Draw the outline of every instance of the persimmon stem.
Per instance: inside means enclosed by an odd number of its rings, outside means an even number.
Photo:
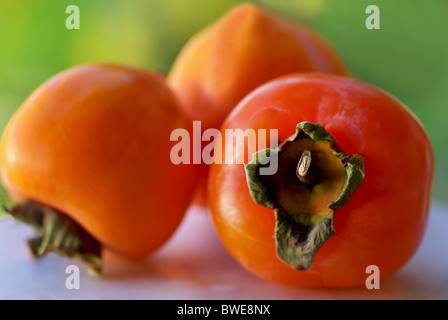
[[[8,209],[9,214],[16,219],[33,226],[36,230],[37,236],[29,240],[28,243],[32,253],[36,257],[41,257],[51,252],[71,258],[77,258],[82,260],[86,265],[88,273],[92,275],[100,275],[103,263],[101,258],[102,244],[87,232],[83,227],[61,212],[47,206],[33,202],[24,202],[15,204]]]
[[[302,153],[297,166],[296,173],[297,176],[300,181],[307,184],[311,183],[311,180],[309,176],[309,171],[311,164],[312,159],[310,150],[304,150]]]
[[[245,165],[246,176],[250,193],[255,203],[262,205],[273,210],[276,222],[275,229],[276,252],[279,259],[296,270],[306,270],[311,267],[314,257],[320,248],[335,232],[334,224],[335,212],[345,204],[361,183],[364,178],[363,156],[346,154],[338,148],[335,140],[321,125],[308,122],[303,122],[296,125],[296,134],[285,140],[276,149],[264,149],[254,154],[252,161]],[[260,170],[274,152],[278,157],[278,171],[271,176],[261,175]]]

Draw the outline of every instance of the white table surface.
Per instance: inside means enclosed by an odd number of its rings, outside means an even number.
[[[196,299],[370,299],[448,299],[448,207],[434,202],[431,209],[428,228],[424,240],[415,256],[396,274],[382,281],[380,290],[369,290],[362,288],[338,290],[297,288],[272,283],[256,278],[238,265],[225,250],[216,236],[208,214],[194,209],[190,210],[179,229],[168,243],[150,258],[139,263],[111,262],[105,265],[105,275],[101,278],[93,278],[87,275],[79,262],[53,255],[40,260],[32,259],[24,241],[33,234],[31,229],[9,218],[0,218],[0,299]],[[66,267],[72,264],[80,265],[80,290],[68,290],[65,285],[68,274],[65,273]]]

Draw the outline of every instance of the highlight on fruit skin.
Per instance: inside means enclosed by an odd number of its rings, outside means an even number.
[[[15,113],[4,130],[0,144],[0,171],[2,183],[13,200],[7,209],[13,216],[36,227],[37,238],[30,240],[30,248],[35,255],[44,255],[50,251],[83,259],[92,270],[101,271],[101,252],[104,248],[132,258],[143,258],[164,244],[176,230],[186,211],[194,184],[194,166],[172,164],[170,160],[170,134],[174,129],[183,128],[190,130],[191,122],[181,109],[175,96],[160,76],[128,66],[105,64],[91,64],[74,67],[53,77],[38,88]]]

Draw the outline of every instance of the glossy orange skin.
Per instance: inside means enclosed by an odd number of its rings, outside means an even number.
[[[347,76],[349,73],[341,60],[329,45],[317,34],[306,26],[284,19],[253,4],[243,4],[232,10],[215,23],[201,31],[190,39],[179,54],[167,78],[168,83],[177,95],[186,111],[193,120],[202,120],[202,129],[219,128],[223,120],[243,97],[260,85],[277,77],[291,73],[313,71]],[[206,201],[199,194],[197,203],[204,205]],[[202,168],[203,176],[207,174],[207,168]],[[199,187],[199,193],[206,189]]]
[[[295,72],[313,71],[343,75],[348,75],[347,70],[337,55],[321,37],[310,29],[296,22],[289,21],[252,4],[243,4],[232,10],[215,23],[198,33],[187,43],[178,56],[167,78],[168,82],[176,93],[191,118],[202,121],[203,128],[218,128],[231,109],[247,94],[260,85],[276,77]]]
[[[404,105],[385,92],[367,84],[346,78],[320,74],[296,74],[277,79],[257,89],[242,101],[232,112],[223,124],[221,131],[233,128],[278,129],[280,142],[294,134],[296,124],[305,121],[321,124],[332,134],[343,151],[349,154],[364,155],[365,179],[343,208],[336,210],[334,224],[336,232],[319,250],[310,269],[306,271],[298,271],[281,262],[276,256],[274,234],[274,215],[272,210],[255,203],[249,193],[243,164],[213,164],[210,169],[208,194],[213,220],[220,238],[228,250],[243,267],[262,278],[298,286],[333,287],[346,287],[364,285],[367,277],[366,270],[367,265],[377,265],[380,269],[381,278],[389,276],[405,264],[413,255],[422,240],[427,222],[434,168],[432,148],[427,135],[419,122]],[[242,145],[236,145],[237,150],[242,150]]]
[[[193,166],[172,164],[170,160],[171,143],[170,138],[171,131],[177,128],[189,128],[191,121],[181,110],[174,95],[159,76],[129,67],[114,65],[85,65],[70,69],[57,75],[38,88],[15,113],[3,133],[0,146],[1,175],[3,182],[11,192],[22,200],[29,199],[60,210],[79,223],[108,249],[131,257],[140,258],[160,247],[175,231],[185,213],[194,183]]]

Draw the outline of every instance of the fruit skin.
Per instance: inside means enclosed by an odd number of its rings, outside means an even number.
[[[190,39],[178,55],[167,78],[168,83],[177,95],[186,111],[193,120],[202,120],[202,129],[219,128],[222,122],[231,110],[243,97],[260,85],[277,77],[291,73],[312,71],[344,75],[350,74],[334,51],[322,38],[308,27],[273,14],[253,4],[243,4],[232,10],[215,23],[201,31]],[[200,195],[195,203],[206,204]],[[208,169],[204,167],[202,176],[206,176]]]
[[[145,256],[161,246],[176,230],[186,210],[194,183],[193,166],[172,164],[170,160],[170,135],[172,130],[179,128],[189,129],[191,122],[180,108],[176,98],[159,76],[126,66],[93,64],[75,67],[57,75],[38,88],[16,112],[4,130],[0,145],[1,177],[7,189],[21,201],[30,200],[55,208],[72,218],[107,248],[128,256],[138,258]]]
[[[232,112],[221,127],[221,134],[226,129],[278,129],[279,142],[291,136],[298,122],[306,121],[321,124],[334,138],[345,153],[364,155],[365,179],[345,205],[334,212],[336,233],[319,250],[310,269],[306,271],[298,271],[281,262],[276,255],[274,235],[274,214],[272,210],[255,203],[249,193],[243,164],[212,164],[210,169],[208,196],[213,219],[218,235],[229,252],[246,269],[262,278],[296,286],[333,287],[363,286],[367,278],[366,267],[373,264],[379,266],[381,279],[395,272],[411,258],[420,244],[426,228],[434,170],[434,162],[432,148],[426,132],[412,113],[400,102],[382,90],[361,82],[346,78],[320,74],[296,74],[277,79],[260,87],[243,100]],[[236,150],[242,150],[243,145],[236,145]],[[223,135],[223,146],[227,142]]]
[[[348,75],[348,71],[337,56],[321,37],[307,27],[275,15],[252,4],[244,4],[235,8],[215,23],[197,34],[188,42],[178,56],[168,76],[168,82],[179,97],[189,115],[196,120],[202,120],[203,128],[218,128],[231,109],[247,94],[260,85],[276,77],[290,73],[312,71]]]

